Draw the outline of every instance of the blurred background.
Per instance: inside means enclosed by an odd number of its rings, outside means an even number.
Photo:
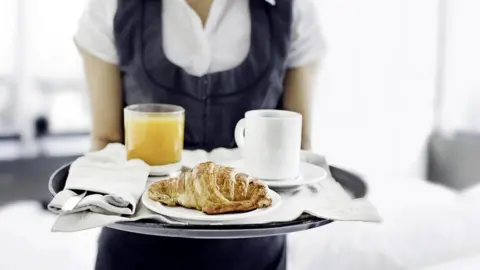
[[[317,0],[317,6],[328,50],[318,82],[315,101],[314,148],[318,152],[326,155],[330,163],[353,171],[364,177],[370,188],[369,196],[385,217],[397,218],[406,208],[398,208],[402,201],[431,205],[457,204],[456,200],[474,189],[480,180],[480,18],[480,0]],[[0,259],[0,269],[91,269],[94,261],[96,230],[66,235],[48,233],[54,218],[40,207],[50,199],[46,182],[53,171],[88,150],[90,117],[81,61],[73,43],[73,35],[87,0],[66,1],[58,0],[0,0]],[[427,267],[434,264],[433,254],[430,261],[381,251],[383,258],[388,254],[394,257],[391,268]],[[456,254],[451,260],[480,254],[480,246],[469,245],[467,249],[454,251],[449,243],[445,241],[445,250],[437,257],[447,260],[444,254]],[[462,239],[480,240],[480,223]],[[415,231],[438,225],[425,222],[411,229]],[[468,265],[480,270],[480,260],[466,260]],[[467,225],[455,229],[466,230]]]

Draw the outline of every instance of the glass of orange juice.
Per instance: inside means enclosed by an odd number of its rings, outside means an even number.
[[[185,110],[180,106],[165,104],[138,104],[129,106],[124,109],[125,133],[125,142],[128,159],[140,159],[144,161],[156,170],[164,168],[170,165],[179,164],[182,155],[184,140],[184,116]]]

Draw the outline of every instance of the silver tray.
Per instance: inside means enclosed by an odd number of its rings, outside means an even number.
[[[135,233],[158,236],[190,238],[217,239],[224,239],[247,238],[262,237],[285,234],[312,229],[331,223],[334,221],[319,218],[306,214],[293,221],[285,222],[276,222],[264,224],[234,225],[179,225],[159,223],[158,222],[145,220],[134,222],[121,222],[107,226],[114,229]],[[330,166],[331,173],[335,180],[344,187],[346,191],[356,198],[360,198],[365,196],[367,192],[367,187],[365,183],[361,178],[354,174],[336,167]],[[53,173],[49,181],[49,190],[52,196],[63,189],[68,175],[70,164],[63,166]]]

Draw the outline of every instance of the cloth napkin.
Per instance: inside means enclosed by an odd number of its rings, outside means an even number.
[[[149,166],[141,160],[133,160],[127,161],[125,147],[120,144],[111,144],[102,150],[95,152],[89,153],[73,162],[70,169],[64,190],[58,193],[53,199],[48,206],[49,210],[58,214],[63,214],[84,212],[88,211],[108,215],[131,215],[135,213],[138,201],[144,190],[149,174]]]
[[[373,205],[365,199],[352,199],[343,188],[330,176],[315,185],[310,185],[294,192],[279,193],[283,199],[279,208],[267,215],[249,219],[226,223],[223,224],[255,224],[296,220],[302,213],[308,213],[321,218],[346,221],[355,221],[378,222],[382,220]],[[178,224],[186,224],[152,212],[139,202],[133,215],[126,216],[110,215],[88,211],[61,214],[52,227],[52,231],[65,232],[71,232],[110,225],[117,222],[128,221],[135,221],[147,219],[165,223]],[[217,149],[209,153],[200,150],[183,152],[182,166],[193,167],[198,163],[210,160],[219,163],[237,160],[242,156],[239,149]],[[302,160],[322,167],[328,170],[327,161],[323,156],[310,152],[302,152]],[[155,181],[160,178],[149,178],[145,186]]]

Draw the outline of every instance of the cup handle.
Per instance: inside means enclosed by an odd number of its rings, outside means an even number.
[[[244,134],[245,130],[245,120],[243,117],[237,124],[235,128],[235,139],[237,146],[241,149],[243,149],[245,146],[245,138]]]

